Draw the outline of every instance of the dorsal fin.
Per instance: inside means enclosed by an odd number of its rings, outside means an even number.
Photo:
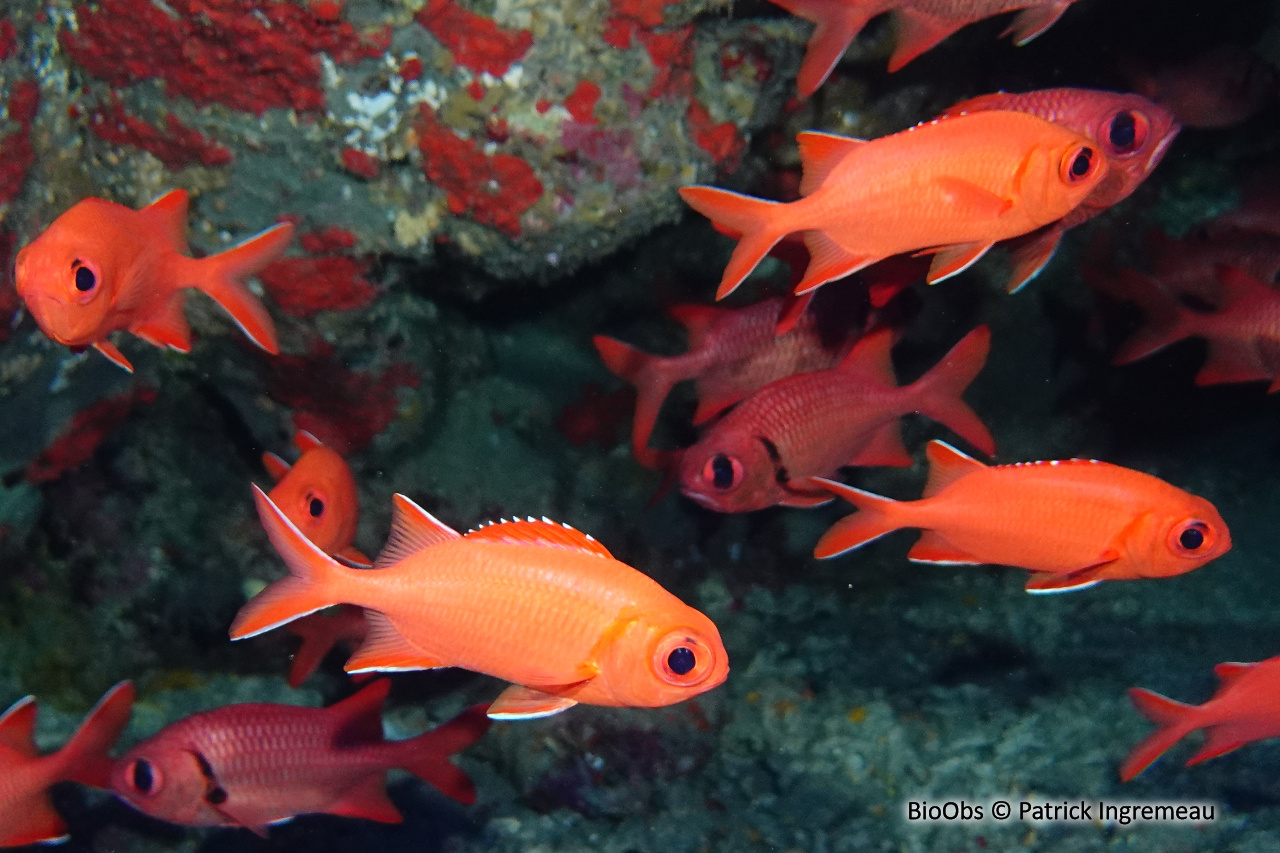
[[[696,349],[700,347],[706,342],[708,330],[717,322],[731,312],[727,309],[695,304],[684,304],[674,306],[669,309],[670,316],[678,322],[686,329],[690,349]]]
[[[282,458],[276,454],[269,452],[262,454],[262,462],[264,467],[272,480],[278,483],[289,471],[292,466]]]
[[[39,755],[34,743],[34,729],[37,709],[34,697],[27,696],[12,705],[0,719],[0,747],[11,749],[24,756],[33,758]]]
[[[393,517],[390,535],[374,562],[374,569],[386,568],[433,545],[459,538],[460,534],[440,521],[402,494],[394,494],[393,499]]]
[[[1215,268],[1215,273],[1221,288],[1221,308],[1251,296],[1274,302],[1276,298],[1273,289],[1235,266],[1219,263]]]
[[[335,732],[333,746],[340,748],[362,746],[383,741],[382,706],[390,691],[391,681],[386,677],[372,682],[356,693],[330,707],[327,711],[340,721]]]
[[[866,140],[826,133],[807,131],[798,134],[799,155],[803,166],[803,173],[799,191],[802,196],[810,195],[824,182],[834,168],[848,155],[866,143]]]
[[[1232,683],[1244,675],[1257,666],[1257,663],[1247,662],[1225,662],[1216,665],[1214,668],[1215,673],[1224,687]]]
[[[893,331],[887,327],[882,327],[862,337],[850,350],[841,362],[839,368],[843,372],[854,373],[865,377],[879,384],[886,384],[891,387],[895,387],[897,383],[892,361]]]
[[[540,520],[531,518],[523,520],[502,520],[468,532],[465,538],[513,544],[545,546],[589,553],[612,559],[611,553],[594,538],[567,525],[557,523],[546,518]]]
[[[932,497],[967,474],[988,467],[979,461],[964,454],[944,441],[934,440],[927,445],[926,455],[929,465],[929,474],[923,493],[924,498]]]
[[[142,211],[152,223],[153,222],[170,243],[173,248],[183,254],[188,254],[187,227],[189,200],[188,192],[183,189],[176,189],[165,193],[148,204]]]
[[[323,443],[311,433],[305,430],[299,430],[295,433],[294,440],[294,444],[300,452],[305,453],[317,447],[323,446]]]

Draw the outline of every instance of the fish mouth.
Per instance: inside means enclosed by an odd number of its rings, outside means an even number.
[[[22,296],[28,310],[40,328],[49,338],[62,345],[71,346],[89,343],[84,341],[59,333],[57,320],[63,308],[62,303],[50,296],[40,292],[30,292]]]
[[[1169,147],[1180,132],[1182,128],[1181,124],[1175,123],[1160,141],[1146,160],[1144,167],[1147,173],[1153,170],[1163,157]]]
[[[687,497],[705,507],[717,511],[722,511],[716,501],[712,497],[699,492],[695,492],[684,489],[680,491]]]

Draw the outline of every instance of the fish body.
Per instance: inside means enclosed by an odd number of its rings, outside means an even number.
[[[269,493],[273,501],[308,538],[322,550],[353,566],[367,568],[372,562],[352,544],[356,534],[359,509],[357,488],[349,467],[341,456],[303,429],[295,434],[294,443],[302,455],[293,466],[271,452],[263,455],[263,464],[276,483]]]
[[[1168,291],[1181,296],[1193,296],[1210,304],[1218,304],[1222,299],[1218,268],[1233,267],[1271,287],[1280,279],[1280,234],[1213,227],[1211,233],[1195,233],[1177,241],[1153,230],[1146,235],[1144,248],[1151,277],[1156,280]]]
[[[412,670],[456,666],[488,674],[513,683],[488,710],[491,717],[509,719],[546,716],[580,703],[610,706],[655,707],[677,703],[721,684],[728,673],[728,659],[715,624],[643,574],[613,558],[601,544],[583,533],[549,521],[506,521],[460,535],[402,496],[395,496],[392,532],[372,571],[347,569],[311,544],[261,490],[255,490],[259,513],[270,538],[292,575],[270,586],[243,607],[231,627],[232,640],[253,636],[330,605],[345,603],[365,608],[369,634],[346,666],[347,672]]]
[[[0,719],[0,847],[12,847],[66,840],[66,825],[50,803],[48,789],[59,782],[74,781],[96,787],[106,787],[111,761],[107,754],[115,740],[127,724],[131,713],[134,691],[130,682],[122,682],[106,694],[89,714],[80,728],[59,751],[43,756],[38,753],[33,740],[37,705],[32,697],[26,697],[10,707]]]
[[[907,557],[914,562],[942,564],[994,564],[1020,567],[1033,571],[1026,590],[1043,593],[1081,589],[1106,580],[1164,577],[1187,573],[1228,551],[1231,544],[1229,531],[1212,504],[1145,473],[1093,460],[1070,460],[987,466],[936,440],[928,445],[929,478],[921,501],[898,502],[825,480],[825,486],[860,510],[838,522],[821,538],[813,553],[820,558],[837,556],[897,529],[915,527],[925,531]]]
[[[1052,26],[1075,0],[773,0],[778,5],[815,24],[797,79],[798,92],[801,98],[808,97],[825,81],[852,41],[871,19],[883,13],[895,12],[898,42],[889,62],[889,71],[896,71],[964,26],[1003,13],[1015,11],[1020,12],[1004,34],[1012,34],[1018,46],[1026,44]]]
[[[843,354],[840,341],[828,346],[813,312],[805,311],[786,333],[774,334],[786,302],[775,297],[738,310],[695,305],[676,306],[670,313],[687,328],[690,347],[686,353],[668,357],[647,354],[613,338],[598,335],[592,340],[610,372],[636,386],[638,394],[632,442],[638,458],[642,458],[662,405],[671,388],[685,380],[695,381],[698,403],[693,422],[700,425],[770,382],[792,375],[832,367]]]
[[[1230,127],[1242,123],[1275,102],[1277,94],[1277,71],[1249,49],[1237,45],[1223,44],[1187,61],[1153,70],[1130,68],[1128,76],[1135,91],[1169,109],[1185,126],[1202,129]]]
[[[1160,162],[1182,127],[1170,112],[1139,95],[1078,88],[1057,88],[1021,93],[995,93],[963,101],[948,109],[941,118],[991,110],[1024,112],[1066,128],[1090,139],[1105,156],[1109,166],[1106,175],[1078,205],[1059,220],[1010,242],[1014,268],[1007,288],[1013,293],[1037,275],[1051,259],[1064,232],[1092,218],[1130,196]]]
[[[384,678],[328,709],[259,703],[230,705],[189,717],[171,724],[127,752],[111,767],[110,788],[127,803],[151,817],[186,826],[241,826],[265,835],[266,827],[302,814],[323,813],[397,823],[403,819],[384,791],[385,771],[401,767],[462,803],[474,803],[475,791],[470,779],[447,759],[481,738],[490,724],[479,705],[431,731],[404,741],[384,741],[380,711],[391,684]]]
[[[200,289],[226,310],[254,344],[273,354],[279,352],[275,326],[261,302],[247,289],[242,281],[282,254],[292,239],[293,225],[283,222],[226,251],[200,259],[190,258],[186,235],[188,197],[185,190],[170,191],[139,211],[98,198],[86,198],[66,211],[16,256],[16,288],[43,332],[57,342],[77,349],[93,346],[125,370],[133,368],[107,336],[123,329],[157,346],[189,353],[192,337],[183,311],[187,289]]]
[[[932,283],[959,273],[980,258],[996,242],[1026,234],[1067,215],[1105,178],[1109,166],[1092,141],[1067,129],[1023,112],[989,111],[936,120],[887,137],[866,141],[808,131],[798,136],[804,171],[799,199],[790,203],[772,202],[706,186],[684,187],[680,192],[685,201],[720,227],[742,235],[722,278],[716,298],[730,294],[780,239],[801,231],[812,258],[795,292],[806,292],[896,254],[919,251],[935,253],[927,279]]]
[[[986,362],[990,336],[985,326],[977,328],[957,344],[937,366],[911,385],[897,386],[890,356],[892,332],[883,328],[861,339],[839,366],[774,382],[742,402],[680,456],[679,480],[684,494],[702,505],[720,512],[745,512],[776,505],[810,507],[831,501],[829,493],[809,482],[810,477],[830,476],[845,465],[908,465],[912,462],[901,441],[899,417],[917,411],[948,426],[988,455],[994,453],[994,443],[986,428],[960,396]]]
[[[1221,663],[1214,668],[1221,684],[1210,700],[1198,706],[1181,703],[1141,688],[1130,688],[1129,695],[1137,710],[1160,727],[1134,748],[1121,767],[1121,780],[1129,781],[1141,773],[1170,748],[1188,734],[1199,729],[1209,729],[1206,743],[1185,762],[1188,766],[1222,755],[1253,741],[1280,736],[1280,656],[1255,663]]]

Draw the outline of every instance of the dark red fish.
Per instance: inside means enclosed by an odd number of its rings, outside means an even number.
[[[1129,74],[1135,91],[1167,108],[1188,128],[1225,128],[1244,122],[1275,101],[1277,94],[1276,70],[1245,47],[1227,44],[1218,46],[1190,60],[1151,71],[1131,69]]]
[[[475,706],[433,730],[404,741],[390,742],[383,739],[381,709],[391,684],[383,678],[327,710],[261,703],[232,705],[189,717],[170,725],[130,750],[111,769],[110,788],[129,804],[152,817],[189,826],[244,826],[263,836],[268,826],[302,814],[325,813],[398,824],[403,818],[386,795],[383,779],[388,768],[403,768],[460,802],[473,803],[476,794],[470,778],[447,759],[479,740],[490,726],[483,705]]]

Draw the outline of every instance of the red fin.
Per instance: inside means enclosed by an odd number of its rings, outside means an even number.
[[[1254,740],[1258,739],[1256,735],[1249,731],[1249,726],[1227,722],[1210,728],[1206,741],[1186,762],[1187,767],[1228,753]]]
[[[293,238],[294,227],[291,223],[283,222],[269,228],[257,235],[225,251],[196,261],[199,279],[198,288],[207,294],[227,312],[253,343],[272,354],[279,353],[278,340],[274,323],[260,300],[248,290],[243,281],[283,254]]]
[[[190,252],[187,236],[189,197],[185,189],[174,189],[160,196],[139,211],[154,229],[163,235],[174,251],[187,256]]]
[[[93,347],[103,355],[118,366],[130,373],[133,373],[133,366],[115,345],[105,338],[94,343]]]
[[[793,331],[800,319],[808,308],[812,301],[814,294],[811,290],[811,292],[788,298],[779,316],[775,330],[775,336],[781,336]]]
[[[382,773],[376,773],[362,779],[343,793],[339,799],[325,809],[325,813],[344,817],[361,818],[389,824],[403,823],[402,815],[388,797],[386,792]]]
[[[293,441],[295,446],[301,453],[305,453],[318,447],[324,446],[322,442],[311,433],[306,430],[296,430]]]
[[[1275,372],[1270,370],[1262,360],[1254,345],[1248,341],[1224,339],[1209,339],[1205,363],[1195,377],[1195,384],[1202,386],[1225,383],[1233,383],[1269,380],[1273,378]]]
[[[0,826],[0,847],[20,847],[33,844],[53,844],[68,840],[67,827],[50,802],[46,793],[42,792],[24,797],[18,797],[16,802],[10,801],[5,805],[18,816],[17,826]]]
[[[707,186],[690,186],[679,189],[680,196],[698,212],[711,219],[718,227],[722,226],[742,235],[730,259],[718,288],[716,298],[721,299],[734,291],[776,244],[790,231],[778,223],[785,205]]]
[[[292,466],[279,456],[271,452],[267,452],[262,455],[262,463],[269,476],[277,483],[288,473]]]
[[[895,72],[923,53],[927,51],[952,34],[962,28],[963,23],[953,23],[940,20],[909,8],[898,10],[896,18],[897,28],[897,44],[888,66],[889,72]]]
[[[683,304],[672,306],[668,311],[669,315],[685,328],[690,349],[700,348],[707,342],[709,330],[734,312],[730,310],[711,306],[695,304]],[[622,376],[621,372],[616,374]]]
[[[1011,251],[1011,259],[1013,267],[1007,287],[1008,293],[1015,293],[1039,275],[1055,253],[1063,232],[1061,227],[1055,224],[1047,227],[1025,239],[1019,240]]]
[[[1189,336],[1191,332],[1186,323],[1186,312],[1174,297],[1155,279],[1131,269],[1122,269],[1109,279],[1098,277],[1091,279],[1091,284],[1113,298],[1137,302],[1146,315],[1146,326],[1140,329],[1120,347],[1114,359],[1114,364],[1121,365],[1140,359]]]
[[[700,396],[692,420],[694,425],[700,425],[709,421],[714,417],[743,399],[744,395],[740,393],[718,397],[712,396]]]
[[[820,478],[812,478],[812,482],[830,490],[834,494],[857,507],[859,511],[838,521],[821,537],[814,550],[814,557],[821,559],[834,557],[862,546],[906,525],[893,517],[898,502],[833,481]]]
[[[271,584],[242,607],[235,618],[230,630],[231,639],[236,640],[252,637],[326,607],[341,603],[328,597],[327,587],[346,569],[310,542],[257,485],[253,489],[259,517],[273,546],[288,566],[291,576]]]
[[[1033,594],[1053,594],[1077,591],[1092,587],[1103,581],[1098,575],[1104,566],[1100,565],[1068,573],[1034,572],[1024,587],[1027,592]]]
[[[439,660],[427,654],[409,642],[386,616],[376,611],[366,610],[365,617],[368,627],[366,638],[344,666],[347,673],[412,671],[439,668],[446,665]]]
[[[960,273],[969,268],[989,251],[994,243],[971,243],[952,246],[941,249],[934,254],[926,280],[929,284],[936,284]]]
[[[166,347],[182,353],[191,352],[191,332],[184,313],[185,299],[186,293],[182,290],[177,290],[159,309],[143,321],[131,325],[129,329],[133,334],[157,347]]]
[[[908,554],[908,559],[914,562],[944,565],[981,565],[983,561],[976,559],[971,555],[955,547],[935,531],[925,530]]]
[[[1215,674],[1219,679],[1222,685],[1225,686],[1244,675],[1256,667],[1258,663],[1227,662],[1215,665],[1214,670]]]
[[[929,466],[928,478],[922,496],[926,498],[935,496],[944,489],[964,476],[977,470],[986,469],[986,465],[964,454],[944,441],[934,440],[927,445],[926,456]]]
[[[375,569],[385,569],[433,545],[460,538],[460,534],[440,521],[402,494],[394,494],[393,499],[393,515],[391,532],[384,546],[375,559],[373,564]]]
[[[12,705],[0,719],[0,746],[14,751],[26,757],[35,758],[39,753],[34,743],[34,729],[37,712],[37,705],[33,696],[27,696]]]
[[[871,467],[883,466],[888,467],[905,467],[913,464],[913,459],[903,445],[899,420],[895,418],[878,429],[872,437],[868,445],[845,464],[852,466]]]
[[[119,683],[106,693],[89,713],[79,729],[57,754],[62,770],[62,778],[95,787],[107,788],[112,761],[108,754],[117,738],[127,725],[131,717],[135,691],[130,681]]]
[[[362,608],[344,604],[335,614],[315,613],[291,623],[287,629],[302,639],[302,644],[294,654],[288,677],[289,686],[296,688],[305,682],[339,641],[350,640],[357,636],[361,642],[367,633],[367,625]]]
[[[615,339],[600,335],[595,335],[593,342],[606,367],[612,373],[635,387],[637,391],[636,408],[632,439],[634,449],[646,448],[664,402],[672,387],[684,377],[669,376],[667,368],[671,360],[651,355]],[[691,329],[690,334],[691,339],[695,336]]]
[[[326,712],[338,721],[335,733],[333,745],[340,748],[354,747],[382,743],[384,739],[382,723],[382,708],[391,688],[391,679],[380,678],[371,682],[354,694],[329,707]]]
[[[1018,14],[1001,36],[1013,35],[1015,44],[1022,47],[1043,33],[1057,21],[1070,5],[1071,0],[1064,0],[1062,2],[1038,5],[1025,9]]]
[[[1133,705],[1146,718],[1160,727],[1136,746],[1121,765],[1120,774],[1122,781],[1129,781],[1141,773],[1186,734],[1198,727],[1191,719],[1195,707],[1169,699],[1151,691],[1140,688],[1130,688],[1128,692]]]
[[[351,568],[366,569],[372,568],[373,564],[371,559],[361,551],[352,546],[347,546],[337,551],[332,555],[338,561]]]
[[[995,444],[990,432],[961,396],[984,366],[990,347],[990,330],[984,325],[976,328],[958,342],[938,364],[910,386],[918,392],[916,411],[946,426],[988,456],[995,455]]]
[[[840,362],[838,369],[842,372],[872,384],[893,387],[897,386],[891,352],[894,341],[893,330],[887,327],[882,327],[860,338]]]
[[[539,520],[531,518],[524,520],[499,521],[468,532],[464,538],[513,544],[555,547],[587,553],[606,558],[612,558],[611,553],[600,543],[591,536],[566,525],[560,524],[545,518]]]
[[[776,0],[778,5],[816,25],[808,43],[805,56],[797,76],[797,88],[800,99],[807,98],[825,81],[852,41],[866,24],[870,16],[866,11],[855,8],[858,4],[844,0]]]
[[[829,282],[843,278],[874,263],[878,258],[866,255],[854,255],[848,252],[826,234],[820,231],[811,230],[804,233],[804,242],[811,256],[802,279],[798,282],[794,291],[796,295],[806,294]]]
[[[500,720],[514,720],[535,719],[555,715],[577,704],[576,700],[543,692],[532,688],[519,685],[511,685],[502,692],[489,708],[487,714],[489,718]]]
[[[448,760],[448,756],[457,754],[481,739],[492,725],[486,714],[489,705],[480,704],[469,708],[451,720],[428,732],[397,744],[396,765],[435,787],[449,797],[464,804],[474,803],[476,796],[475,787],[468,775]]]
[[[799,191],[801,196],[811,195],[826,181],[830,174],[843,160],[866,144],[865,140],[835,134],[811,131],[802,131],[796,137],[803,170]]]

